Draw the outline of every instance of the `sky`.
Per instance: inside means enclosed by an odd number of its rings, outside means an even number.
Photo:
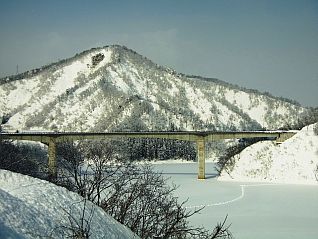
[[[0,77],[19,73],[70,57],[85,50],[95,47],[116,44],[125,45],[161,65],[170,67],[181,73],[211,77],[244,87],[269,92],[274,95],[296,100],[305,106],[318,107],[318,0],[155,0],[116,0],[112,1],[104,0],[53,0],[0,0]]]

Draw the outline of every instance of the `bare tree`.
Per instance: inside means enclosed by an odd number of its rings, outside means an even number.
[[[88,205],[87,199],[83,199],[83,201],[75,202],[71,207],[67,209],[63,209],[66,218],[65,222],[60,222],[63,224],[53,229],[49,236],[41,236],[48,238],[53,238],[57,236],[65,238],[76,239],[89,239],[91,236],[91,222],[94,215],[94,209],[93,205]],[[76,209],[80,208],[80,210]]]
[[[28,175],[34,176],[38,176],[39,172],[39,162],[36,162],[30,155],[30,149],[26,147],[20,146],[16,144],[15,144],[10,140],[4,140],[0,139],[0,168]]]
[[[137,234],[143,238],[151,238],[154,236],[162,238],[184,238],[189,234],[195,234],[198,228],[193,228],[189,226],[187,219],[194,214],[200,211],[200,209],[190,212],[185,209],[184,202],[179,204],[177,198],[172,195],[176,187],[168,187],[161,174],[154,173],[149,166],[141,166],[131,175],[132,179],[124,182],[119,179],[117,180],[102,202],[101,207],[121,223],[127,226]]]
[[[228,217],[227,215],[222,223],[218,223],[216,227],[214,228],[212,232],[207,238],[213,239],[222,238],[234,238],[229,230],[230,225],[228,225],[226,226],[227,217]]]
[[[193,211],[188,211],[184,206],[186,202],[179,203],[177,199],[173,194],[176,188],[167,186],[166,181],[160,173],[155,173],[149,165],[138,165],[120,158],[117,153],[113,152],[109,143],[105,142],[83,142],[76,144],[65,144],[58,147],[60,162],[60,175],[59,182],[72,190],[77,192],[82,196],[98,205],[118,221],[125,225],[142,238],[230,238],[228,227],[225,227],[225,222],[219,225],[210,233],[202,228],[193,227],[189,225],[188,218],[197,213],[203,209],[197,209]]]

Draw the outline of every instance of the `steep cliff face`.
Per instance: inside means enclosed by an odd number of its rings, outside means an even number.
[[[287,123],[292,124],[305,109],[293,102],[261,93],[255,90],[248,90],[228,84],[219,80],[179,74],[172,70],[158,65],[133,51],[121,46],[108,46],[101,48],[95,48],[79,54],[73,57],[20,75],[0,79],[0,115],[4,129],[21,130],[96,131],[131,130],[168,130],[172,129],[187,130],[232,130],[259,129],[263,127],[274,129],[281,127]]]

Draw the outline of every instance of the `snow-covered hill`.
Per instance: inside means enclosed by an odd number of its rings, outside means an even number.
[[[0,238],[67,238],[72,234],[68,229],[72,224],[80,223],[84,203],[82,198],[78,195],[48,182],[5,170],[0,170]],[[90,221],[89,217],[92,216],[90,224],[90,238],[114,238],[118,239],[127,238],[139,238],[124,226],[116,221],[101,209],[87,201],[85,214],[84,218]]]
[[[226,130],[259,129],[263,127],[274,129],[295,122],[304,108],[291,101],[275,97],[252,90],[248,90],[228,84],[219,80],[179,74],[168,68],[161,67],[133,51],[121,46],[107,46],[102,48],[96,48],[86,51],[68,59],[18,75],[0,79],[0,118],[5,129],[34,130],[87,131],[138,130],[166,130],[170,129],[193,130]]]
[[[252,181],[276,182],[285,183],[318,184],[318,136],[313,132],[314,124],[312,124],[303,128],[301,131],[291,138],[278,145],[271,141],[265,141],[257,143],[245,149],[238,155],[234,156],[235,161],[235,165],[230,171],[230,175],[224,171],[219,178],[219,180]]]

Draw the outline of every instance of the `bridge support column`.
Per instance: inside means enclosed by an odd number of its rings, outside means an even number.
[[[198,179],[205,179],[205,141],[203,137],[202,139],[198,139],[196,142],[197,146],[197,151],[198,169]]]
[[[48,151],[48,165],[49,175],[49,179],[56,179],[57,177],[57,170],[56,153],[56,143],[54,138],[49,138]]]
[[[278,144],[282,143],[288,139],[295,135],[295,133],[291,132],[293,133],[288,133],[289,132],[285,133],[281,133],[280,132],[279,137],[276,138],[276,144]]]

